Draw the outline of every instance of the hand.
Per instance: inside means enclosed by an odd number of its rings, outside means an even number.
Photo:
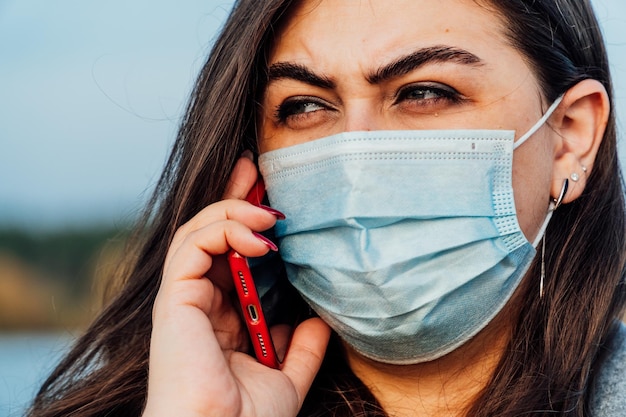
[[[310,319],[297,326],[280,371],[268,368],[243,352],[246,348],[246,330],[228,296],[232,288],[232,282],[223,256],[231,247],[244,256],[261,256],[269,250],[268,245],[254,235],[252,231],[261,231],[273,226],[276,221],[275,215],[241,200],[256,180],[256,168],[250,159],[242,157],[236,165],[223,201],[208,206],[177,231],[169,249],[164,266],[162,283],[153,309],[153,326],[151,339],[147,404],[143,416],[148,417],[164,416],[201,417],[262,416],[275,417],[296,415],[321,363],[330,333],[329,327],[319,319]]]

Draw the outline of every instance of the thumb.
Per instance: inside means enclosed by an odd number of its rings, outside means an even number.
[[[246,149],[242,154],[238,161],[236,163],[230,176],[223,198],[226,199],[244,199],[253,185],[257,178],[257,169],[253,159],[252,152]]]
[[[299,406],[301,406],[308,391],[321,365],[331,333],[328,325],[319,318],[313,318],[305,321],[298,326],[294,333],[281,370],[291,381],[297,393]]]

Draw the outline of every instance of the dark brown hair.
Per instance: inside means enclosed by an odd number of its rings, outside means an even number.
[[[200,75],[169,160],[136,233],[121,271],[118,293],[45,382],[31,407],[29,416],[140,416],[146,397],[152,308],[159,286],[163,261],[175,230],[205,206],[220,199],[233,165],[243,150],[256,148],[256,113],[266,74],[266,61],[277,26],[295,0],[241,0],[236,3]],[[514,416],[530,413],[534,415],[584,416],[596,363],[601,359],[602,347],[611,333],[611,327],[622,312],[626,296],[623,278],[625,249],[624,198],[616,151],[615,119],[612,115],[584,194],[574,202],[559,208],[549,226],[546,262],[549,274],[543,299],[538,298],[536,285],[521,285],[523,304],[509,346],[490,383],[468,412],[472,416]],[[475,0],[502,16],[512,45],[524,55],[535,72],[548,102],[554,99],[582,79],[591,78],[601,81],[611,95],[612,88],[602,37],[588,0]],[[300,415],[314,416],[383,415],[372,395],[350,371],[335,340]],[[532,265],[529,276],[539,277],[539,264]]]

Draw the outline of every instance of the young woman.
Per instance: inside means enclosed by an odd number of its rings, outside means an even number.
[[[398,0],[393,2],[325,0],[238,1],[201,74],[172,155],[139,231],[139,238],[125,265],[121,290],[44,385],[31,409],[30,416],[518,416],[522,415],[615,416],[626,412],[626,331],[619,321],[624,309],[624,198],[617,159],[615,123],[611,108],[611,84],[602,38],[588,0]],[[277,345],[287,353],[279,371],[265,367],[248,354],[247,334],[232,300],[232,286],[224,255],[231,247],[245,256],[259,256],[277,248],[259,232],[274,227],[289,279],[319,316],[300,323],[288,343],[276,332]],[[242,200],[257,179],[257,167],[265,180],[272,208],[254,206]]]

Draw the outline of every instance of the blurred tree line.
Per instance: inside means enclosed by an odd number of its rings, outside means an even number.
[[[94,226],[70,230],[43,231],[38,233],[20,229],[0,229],[0,330],[68,328],[82,327],[91,319],[100,307],[101,292],[97,287],[111,275],[120,258],[129,231],[124,227],[119,228]]]

